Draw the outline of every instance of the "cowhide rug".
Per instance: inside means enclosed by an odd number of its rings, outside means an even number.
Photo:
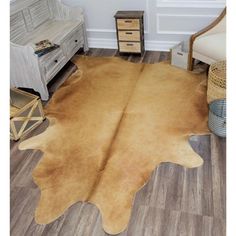
[[[47,118],[51,121],[46,131],[21,143],[19,149],[39,149],[45,154],[33,172],[33,178],[41,191],[41,197],[36,210],[35,217],[36,222],[40,224],[46,224],[53,221],[61,215],[73,204],[79,201],[85,201],[95,204],[101,212],[104,230],[108,233],[116,234],[126,229],[130,217],[132,206],[136,192],[147,182],[153,170],[162,162],[171,162],[190,168],[198,167],[203,164],[203,160],[193,151],[188,141],[190,135],[208,133],[207,122],[208,110],[206,100],[205,74],[194,74],[171,66],[167,63],[149,64],[134,64],[118,58],[74,57],[73,62],[80,68],[56,91],[45,110]]]

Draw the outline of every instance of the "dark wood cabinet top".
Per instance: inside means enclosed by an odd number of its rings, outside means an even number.
[[[142,18],[144,14],[144,11],[117,11],[117,13],[113,16],[116,18]]]

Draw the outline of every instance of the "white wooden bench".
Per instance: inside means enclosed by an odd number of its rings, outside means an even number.
[[[31,88],[40,93],[42,100],[47,100],[49,96],[47,86],[49,82],[82,46],[86,52],[88,48],[83,12],[81,8],[77,7],[71,7],[64,5],[58,0],[16,0],[11,2],[10,9],[10,73],[11,87],[20,87]],[[39,57],[34,53],[34,44],[45,39],[47,39],[61,46],[57,49],[43,56]]]

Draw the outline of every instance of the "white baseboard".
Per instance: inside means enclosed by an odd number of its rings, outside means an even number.
[[[112,39],[98,38],[88,38],[88,43],[89,47],[94,48],[102,48],[113,49],[117,49],[117,41],[116,39]]]
[[[145,50],[156,51],[170,51],[170,48],[174,47],[175,45],[179,43],[179,41],[154,41],[146,40],[145,43]],[[113,49],[117,49],[117,40],[115,39],[96,38],[88,38],[88,41],[89,47],[94,48],[102,48]]]
[[[156,51],[170,51],[170,49],[174,47],[176,45],[180,43],[180,41],[152,41],[148,40],[146,41],[145,42],[145,50]]]

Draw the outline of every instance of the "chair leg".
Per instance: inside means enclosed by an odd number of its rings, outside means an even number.
[[[207,77],[208,77],[210,65],[209,64],[206,70],[206,73]]]
[[[188,69],[189,71],[193,71],[194,63],[195,58],[194,60],[194,58],[190,58],[188,64]]]

